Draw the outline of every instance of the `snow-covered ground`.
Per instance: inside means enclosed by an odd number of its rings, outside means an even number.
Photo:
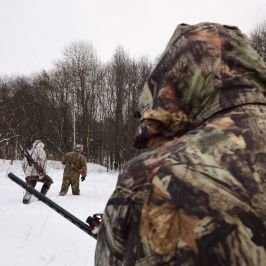
[[[96,241],[80,229],[33,196],[29,205],[25,205],[21,202],[25,191],[6,176],[10,171],[25,180],[20,161],[14,161],[12,165],[10,161],[0,160],[0,261],[0,265],[5,266],[71,266],[89,266],[94,264],[94,256]],[[103,211],[109,197],[114,189],[117,179],[117,173],[108,173],[103,166],[92,164],[88,164],[88,174],[86,180],[80,183],[81,196],[73,196],[70,188],[67,195],[63,197],[58,196],[61,186],[63,171],[63,167],[59,162],[53,161],[49,161],[48,168],[48,174],[53,178],[54,182],[47,195],[51,199],[84,222],[89,215]],[[42,183],[37,183],[36,189],[40,191]]]

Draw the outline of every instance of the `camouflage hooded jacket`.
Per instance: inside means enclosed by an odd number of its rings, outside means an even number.
[[[250,46],[245,36],[235,27],[211,23],[202,23],[195,25],[182,24],[178,26],[158,64],[145,85],[141,96],[140,107],[141,121],[135,142],[135,147],[151,149],[128,162],[119,176],[116,188],[108,202],[104,212],[103,221],[98,237],[95,259],[95,265],[217,265],[237,265],[241,266],[266,265],[266,142],[266,68],[264,62]]]
[[[65,154],[61,161],[62,164],[65,165],[64,174],[64,176],[69,177],[74,177],[78,178],[80,175],[80,171],[83,171],[85,175],[87,172],[87,161],[86,157],[81,154],[81,153],[77,151],[72,151],[74,152],[69,152]]]

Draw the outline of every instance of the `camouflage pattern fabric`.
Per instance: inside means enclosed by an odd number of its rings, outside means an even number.
[[[102,223],[98,236],[95,258],[96,265],[229,265],[254,266],[265,265],[266,259],[266,89],[266,68],[264,62],[250,46],[245,36],[235,27],[211,23],[203,23],[195,25],[182,24],[178,26],[158,64],[145,85],[140,100],[141,119],[135,142],[135,147],[150,149],[127,163],[119,176],[116,188],[109,200],[105,209]]]
[[[47,158],[46,153],[44,149],[44,144],[41,140],[37,140],[33,143],[32,150],[31,148],[28,152],[31,156],[34,161],[44,170],[44,174],[46,172],[47,164]],[[22,163],[22,167],[24,172],[26,176],[35,176],[39,175],[40,177],[40,173],[39,172],[33,164],[31,165],[30,166],[26,158],[27,157],[24,157]]]
[[[66,195],[68,190],[70,185],[71,185],[72,193],[74,195],[80,195],[79,182],[79,174],[75,174],[70,176],[64,174],[61,188],[60,193],[61,196]]]
[[[87,161],[85,157],[78,152],[70,152],[66,154],[65,155],[61,161],[65,166],[63,177],[63,180],[60,193],[62,195],[66,194],[69,188],[69,186],[71,186],[73,195],[79,195],[80,193],[79,184],[79,180],[80,172],[77,170],[83,170],[85,174],[86,172],[87,174]]]
[[[43,186],[48,189],[49,189],[51,185],[53,182],[52,178],[50,176],[46,175],[45,175],[41,178],[38,176],[27,176],[26,179],[26,183],[33,187],[35,187],[38,181],[39,182],[44,183],[44,185]]]

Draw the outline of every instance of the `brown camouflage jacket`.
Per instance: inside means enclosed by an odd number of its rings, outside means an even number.
[[[150,150],[129,161],[119,176],[117,185],[105,208],[102,225],[98,237],[95,258],[95,265],[209,265],[213,266],[226,265],[253,266],[266,265],[266,102],[266,68],[264,62],[250,46],[245,36],[235,27],[211,23],[203,23],[195,25],[179,25],[172,37],[161,59],[145,85],[140,100],[141,121],[134,145],[139,148],[150,148]]]
[[[65,154],[61,161],[65,166],[64,172],[64,176],[79,176],[80,174],[80,170],[82,170],[86,175],[87,171],[87,161],[85,157],[81,154],[79,152],[73,151],[74,152],[69,152]]]

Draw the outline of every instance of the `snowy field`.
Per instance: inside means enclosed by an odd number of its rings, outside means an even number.
[[[46,205],[32,196],[30,205],[25,205],[21,202],[25,191],[6,176],[10,171],[25,180],[20,161],[14,161],[12,165],[10,161],[0,160],[0,240],[1,266],[8,266],[89,266],[94,264],[94,256],[96,241],[80,229]],[[114,189],[117,179],[117,173],[108,173],[105,168],[99,165],[92,164],[88,164],[88,174],[85,181],[80,183],[81,196],[73,196],[70,188],[67,195],[63,197],[58,196],[61,186],[63,171],[63,167],[60,162],[53,161],[49,161],[48,168],[48,174],[55,180],[47,194],[49,198],[84,222],[89,215],[103,212],[105,206],[109,197]],[[36,189],[40,191],[42,183],[37,183]]]

